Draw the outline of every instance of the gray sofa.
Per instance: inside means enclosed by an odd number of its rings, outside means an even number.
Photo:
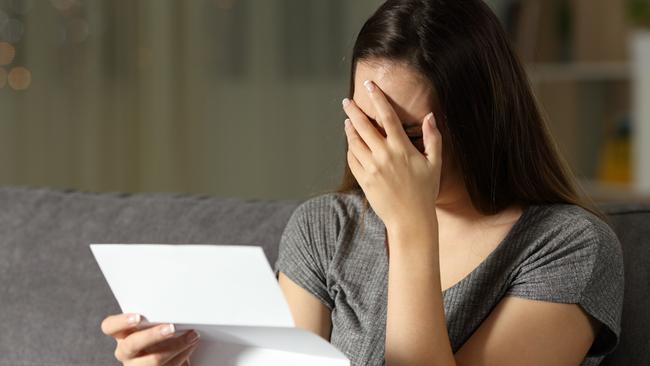
[[[119,312],[119,308],[95,262],[88,247],[88,243],[208,243],[262,245],[271,264],[276,260],[279,238],[290,215],[300,202],[295,200],[255,200],[167,194],[137,194],[99,193],[15,187],[0,188],[0,365],[34,366],[49,365],[116,365],[113,357],[114,341],[100,333],[100,322],[107,314]],[[617,350],[606,358],[604,365],[650,365],[650,233],[650,204],[607,203],[601,206],[609,215],[623,246],[626,270],[625,301],[622,338]]]

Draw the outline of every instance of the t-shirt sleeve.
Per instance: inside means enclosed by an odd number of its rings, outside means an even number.
[[[291,215],[281,235],[278,257],[274,267],[276,278],[281,272],[294,282],[312,294],[331,310],[334,304],[328,290],[328,278],[327,273],[330,260],[330,248],[335,238],[335,221],[328,203],[329,195],[321,195],[307,200],[300,204]]]
[[[575,221],[570,220],[558,224],[553,231],[552,238],[526,258],[511,283],[506,294],[535,300],[578,304],[590,315],[603,324],[586,357],[600,357],[614,350],[619,343],[624,283],[623,260],[621,245],[616,235],[609,225],[599,219],[587,220],[583,218]]]

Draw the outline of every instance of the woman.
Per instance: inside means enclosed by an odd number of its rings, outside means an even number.
[[[388,0],[365,22],[354,45],[349,99],[343,101],[348,152],[344,181],[339,190],[307,199],[293,212],[283,233],[275,269],[297,326],[313,331],[334,344],[358,365],[595,365],[618,344],[623,291],[623,265],[620,243],[601,212],[579,197],[573,177],[558,154],[538,110],[526,78],[496,17],[481,0]],[[164,326],[134,332],[139,318],[132,313],[107,317],[102,328],[117,339],[116,357],[126,364],[176,365],[186,361],[196,344],[160,334]]]

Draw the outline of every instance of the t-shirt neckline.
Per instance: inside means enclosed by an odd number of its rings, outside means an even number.
[[[485,259],[479,263],[480,264],[459,281],[455,283],[450,287],[442,291],[443,297],[447,292],[451,292],[461,287],[464,283],[469,281],[475,274],[479,272],[501,252],[507,245],[518,233],[529,215],[533,210],[533,204],[528,204],[524,209],[520,216],[510,229],[506,235]]]
[[[471,271],[460,280],[455,283],[450,287],[442,291],[443,298],[446,293],[454,291],[470,280],[475,274],[479,272],[493,260],[506,246],[508,242],[512,241],[514,237],[518,234],[525,222],[532,213],[535,205],[533,204],[529,204],[524,207],[522,214],[520,216],[510,229],[506,235],[499,243],[492,252]],[[384,228],[382,235],[384,247],[386,243],[386,232]],[[387,263],[388,259],[384,249],[385,262]],[[379,217],[375,217],[380,221]]]

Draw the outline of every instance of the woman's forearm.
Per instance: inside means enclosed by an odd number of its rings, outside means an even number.
[[[411,222],[408,227],[403,225],[386,226],[389,245],[389,260],[386,338],[386,366],[420,365],[456,366],[447,331],[443,304],[440,277],[438,243],[438,230],[437,217],[431,222],[415,225]]]

